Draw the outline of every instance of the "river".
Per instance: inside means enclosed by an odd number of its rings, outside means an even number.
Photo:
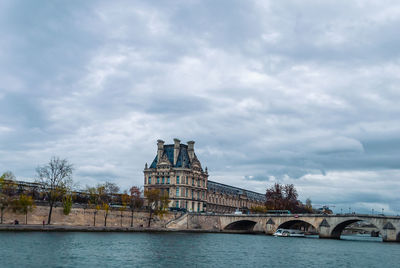
[[[379,238],[357,237],[343,237],[347,240],[330,240],[314,238],[288,238],[259,235],[237,234],[191,233],[99,233],[65,232],[48,233],[34,232],[0,232],[0,267],[173,267],[311,267],[400,267],[400,243],[382,243]]]

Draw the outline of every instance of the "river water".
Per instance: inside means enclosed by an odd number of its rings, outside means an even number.
[[[353,237],[343,237],[347,240],[331,240],[312,238],[288,238],[259,235],[234,234],[194,233],[91,233],[69,232],[51,233],[29,232],[0,232],[0,267],[232,267],[371,267],[400,267],[400,243],[382,243],[379,238],[358,237],[357,240],[348,240]]]

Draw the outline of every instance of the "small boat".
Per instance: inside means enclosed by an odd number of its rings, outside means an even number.
[[[273,235],[277,237],[302,237],[306,236],[303,234],[305,233],[300,230],[292,229],[278,229]]]

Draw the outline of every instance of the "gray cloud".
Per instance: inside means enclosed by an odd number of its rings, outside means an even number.
[[[142,171],[145,162],[151,162],[156,152],[155,141],[160,138],[170,143],[175,136],[184,141],[195,140],[197,154],[204,165],[209,167],[210,179],[262,192],[276,181],[295,183],[303,199],[309,197],[319,203],[333,203],[342,208],[352,206],[363,211],[381,207],[392,213],[400,213],[400,200],[393,194],[399,182],[400,131],[399,48],[400,5],[395,1],[366,1],[362,3],[345,1],[323,2],[310,0],[301,2],[243,1],[176,1],[162,4],[145,1],[126,1],[74,2],[36,5],[18,1],[3,1],[0,5],[0,80],[0,170],[12,170],[19,178],[32,179],[36,166],[45,163],[53,154],[68,158],[76,166],[75,179],[81,185],[92,184],[109,179],[119,183],[123,188],[142,184]]]

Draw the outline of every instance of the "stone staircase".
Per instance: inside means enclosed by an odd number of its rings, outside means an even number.
[[[177,218],[170,221],[166,224],[166,228],[171,229],[186,229],[187,225],[188,217],[188,213],[184,213],[186,214],[183,214]]]

